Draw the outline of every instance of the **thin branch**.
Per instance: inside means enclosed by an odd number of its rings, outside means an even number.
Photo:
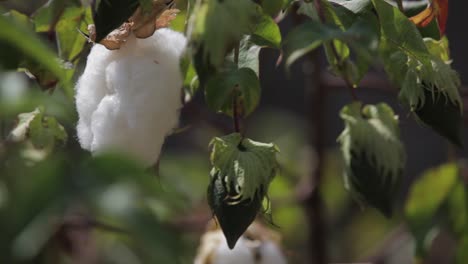
[[[355,88],[351,81],[348,79],[349,73],[348,75],[348,70],[344,64],[343,60],[339,54],[333,42],[330,42],[330,46],[332,54],[337,63],[337,65],[338,69],[344,80],[353,100],[354,101],[358,101],[357,94],[356,96]],[[325,12],[322,6],[321,0],[316,0],[315,3],[316,8],[319,15],[319,17],[322,23],[326,23],[326,19]]]
[[[235,132],[239,133],[243,136],[241,125],[241,119],[243,114],[242,111],[242,105],[240,104],[239,95],[240,93],[238,85],[235,86],[232,96],[233,117],[234,128]],[[235,48],[234,51],[234,63],[235,63],[237,67],[239,63],[239,57],[240,43],[238,43]]]

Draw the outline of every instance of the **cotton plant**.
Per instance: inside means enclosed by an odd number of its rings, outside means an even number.
[[[122,35],[122,30],[131,28],[125,24],[117,30],[121,37],[114,42],[119,46],[110,48],[108,44],[95,44],[88,57],[86,67],[76,86],[76,105],[79,116],[77,127],[77,134],[81,147],[95,154],[111,151],[117,151],[126,153],[146,166],[150,166],[157,162],[165,137],[171,133],[178,125],[179,111],[182,105],[181,96],[183,82],[179,64],[180,58],[185,49],[187,41],[183,34],[163,27],[154,31],[150,37],[144,38],[139,38],[135,31],[128,30]]]

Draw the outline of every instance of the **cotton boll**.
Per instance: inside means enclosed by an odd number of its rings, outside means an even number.
[[[236,246],[231,250],[228,246],[226,242],[220,243],[213,253],[212,258],[212,264],[236,264],[240,263],[249,264],[255,264],[255,259],[254,252],[249,248],[247,240],[245,238],[241,237],[236,244]]]
[[[76,85],[76,102],[79,120],[77,127],[79,140],[82,147],[96,153],[111,150],[123,151],[142,161],[145,165],[150,166],[157,161],[165,137],[177,126],[181,104],[181,97],[182,79],[179,67],[179,59],[186,45],[186,39],[182,34],[168,29],[159,29],[151,37],[144,39],[138,39],[131,35],[120,49],[111,51],[100,45],[94,45],[88,58],[86,69]]]
[[[201,237],[201,243],[193,264],[235,264],[239,263],[246,264],[288,264],[287,260],[278,243],[280,239],[279,234],[255,222],[254,222],[240,238],[232,250],[229,249],[225,238],[218,226],[208,225],[208,231]]]
[[[287,264],[287,261],[284,255],[281,251],[281,250],[275,243],[268,241],[264,241],[260,246],[259,250],[259,254],[261,257],[259,264]]]

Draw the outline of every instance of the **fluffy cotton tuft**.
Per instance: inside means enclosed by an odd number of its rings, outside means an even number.
[[[82,147],[94,153],[106,151],[117,151],[124,152],[143,162],[146,166],[150,166],[157,161],[165,138],[177,126],[181,104],[182,77],[180,71],[179,60],[187,42],[185,37],[180,33],[164,28],[156,31],[151,37],[144,39],[138,39],[131,35],[125,44],[118,50],[108,50],[104,46],[96,44],[89,54],[86,67],[76,86],[76,103],[79,119],[77,130],[79,141]]]
[[[232,251],[228,246],[225,238],[221,230],[207,231],[202,238],[201,244],[197,255],[194,261],[194,264],[236,264],[240,263],[245,264],[288,264],[285,256],[277,244],[267,239],[256,239],[248,238],[244,235],[240,237]]]

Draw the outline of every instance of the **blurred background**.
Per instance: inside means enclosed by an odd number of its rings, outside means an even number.
[[[214,114],[205,106],[202,91],[182,109],[181,131],[166,139],[158,169],[144,170],[127,158],[116,154],[93,158],[77,144],[75,128],[77,118],[73,101],[73,87],[54,88],[57,81],[37,69],[32,80],[24,71],[16,72],[8,65],[14,58],[14,49],[0,41],[0,56],[2,69],[0,73],[0,263],[193,263],[201,238],[212,216],[206,198],[210,167],[208,144],[212,138],[233,132],[230,118]],[[378,67],[364,79],[356,96],[365,103],[388,102],[399,116],[401,132],[407,153],[407,163],[393,217],[389,220],[375,210],[361,207],[344,188],[341,154],[336,139],[344,127],[337,113],[352,99],[340,79],[329,74],[322,53],[317,53],[294,64],[291,73],[287,75],[282,65],[276,66],[280,51],[264,49],[260,52],[261,105],[245,122],[246,135],[254,140],[277,143],[281,151],[278,157],[282,171],[271,184],[269,194],[271,217],[260,217],[258,221],[281,236],[281,246],[290,263],[313,263],[311,259],[326,259],[326,263],[413,263],[416,255],[425,255],[425,263],[468,263],[468,241],[465,228],[468,224],[468,195],[464,190],[468,180],[467,151],[455,148],[431,130],[416,122],[407,109],[398,103],[395,90]],[[79,28],[84,31],[91,20],[84,10],[78,15],[53,21],[54,8],[43,8],[45,1],[1,1],[2,12],[19,20],[34,17],[36,21],[32,26],[43,41],[53,48],[61,33],[50,31],[47,25],[57,23],[67,30]],[[468,84],[468,38],[465,32],[464,16],[468,6],[467,1],[451,1],[447,33],[450,43],[454,67],[460,74],[463,85]],[[17,115],[34,112],[38,105],[40,114],[51,122],[33,140],[11,141],[11,130],[28,137],[18,124],[32,115]],[[61,57],[71,68],[68,78],[76,78],[83,69],[90,46],[76,29],[70,42],[79,41],[84,48]],[[406,214],[411,202],[423,212],[416,232]],[[303,18],[288,16],[279,22],[283,37]],[[183,29],[185,1],[179,1],[178,6],[182,11],[172,27],[177,30]],[[465,110],[464,144],[468,144],[467,122]],[[468,91],[465,85],[462,91],[466,107],[468,103]],[[67,24],[74,18],[80,18],[75,26]],[[63,127],[54,124],[51,119],[58,121]],[[71,4],[78,10],[81,3]],[[38,14],[45,19],[38,22]]]

